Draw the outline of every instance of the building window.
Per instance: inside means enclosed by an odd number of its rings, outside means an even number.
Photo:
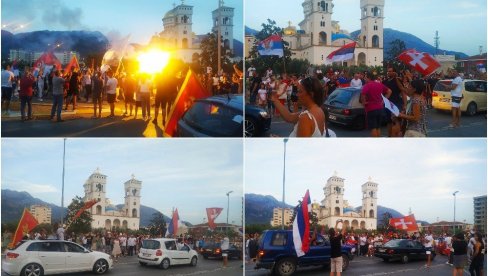
[[[336,200],[337,205],[339,202],[339,200]]]
[[[185,30],[184,29],[183,34],[187,34],[187,31]]]

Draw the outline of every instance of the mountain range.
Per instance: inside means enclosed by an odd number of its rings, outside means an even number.
[[[402,40],[405,44],[407,49],[415,49],[422,52],[426,52],[431,54],[435,54],[435,47],[426,42],[414,35],[409,33],[403,32],[389,28],[384,28],[384,57],[389,50],[391,42],[397,39]],[[439,49],[438,52],[444,54],[451,55],[455,55],[461,58],[469,57],[464,53],[455,51]],[[259,32],[251,28],[245,26],[245,35],[254,35]],[[353,38],[357,37],[361,30],[358,30],[350,33],[350,37]]]
[[[32,197],[29,193],[10,190],[8,189],[1,189],[1,223],[17,222],[20,218],[24,209],[36,204],[51,206],[52,216],[53,220],[59,220],[62,216],[64,217],[67,211],[67,208],[63,208],[51,203],[48,203],[40,199]],[[149,226],[153,213],[162,213],[155,209],[147,206],[141,205],[140,214],[141,212],[140,227]],[[168,224],[171,218],[163,214],[164,218]],[[119,204],[114,207],[121,208],[125,205]],[[185,221],[181,222],[188,226],[192,225]]]
[[[273,208],[282,208],[283,206],[286,208],[294,208],[295,206],[284,204],[276,199],[272,196],[268,195],[263,195],[255,194],[249,193],[251,194],[245,194],[245,217],[246,225],[259,224],[269,224],[273,216]],[[405,216],[403,214],[393,209],[378,205],[377,223],[380,224],[380,222],[386,212],[390,213],[393,218],[401,217]],[[426,222],[417,220],[417,222],[424,224],[429,224]],[[360,208],[360,207],[354,208],[357,212]]]

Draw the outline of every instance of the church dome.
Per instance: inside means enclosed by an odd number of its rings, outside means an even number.
[[[344,213],[349,212],[354,212],[354,209],[350,207],[347,207],[343,209],[343,211]]]
[[[115,206],[111,205],[106,207],[105,208],[106,213],[108,211],[117,211],[117,208]]]
[[[352,38],[348,35],[340,33],[333,33],[332,36],[332,41],[339,39],[348,39],[352,40]]]
[[[174,17],[175,15],[173,11],[174,10],[171,10],[169,11],[164,15],[163,19]]]
[[[343,215],[347,217],[357,217],[355,218],[361,217],[357,212],[353,211],[347,211],[345,209]],[[349,208],[344,208],[347,209]]]

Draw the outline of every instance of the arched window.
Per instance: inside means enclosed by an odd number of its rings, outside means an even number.
[[[188,47],[188,40],[189,39],[186,38],[182,39],[182,47],[183,49],[187,49]]]
[[[132,210],[132,217],[137,217],[137,209],[135,208],[133,209]]]
[[[365,35],[364,37],[363,35],[363,47],[367,47],[366,40],[367,40]]]
[[[374,211],[372,210],[369,211],[369,216],[370,218],[374,218]]]
[[[378,7],[374,7],[373,12],[373,16],[377,17],[381,15],[381,11]]]
[[[328,44],[327,43],[327,34],[324,32],[320,32],[319,35],[319,44],[324,45]]]
[[[96,213],[97,215],[101,215],[102,211],[102,207],[99,205],[97,205],[96,208]]]
[[[339,207],[335,207],[334,214],[335,215],[337,216],[340,215],[340,208]]]
[[[379,37],[376,35],[375,34],[372,38],[372,47],[375,48],[379,48]]]
[[[230,49],[230,41],[227,39],[225,39],[224,42],[224,49]]]

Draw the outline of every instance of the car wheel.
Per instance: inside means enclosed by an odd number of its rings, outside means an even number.
[[[22,269],[21,274],[23,276],[40,276],[44,275],[43,269],[42,266],[36,263],[29,263]]]
[[[467,115],[472,116],[476,115],[477,111],[477,107],[476,103],[472,102],[468,104],[468,106],[466,111]]]
[[[148,264],[145,263],[140,261],[139,264],[142,266],[146,266]]]
[[[204,257],[203,255],[204,259],[208,259],[208,256],[204,255]]]
[[[170,263],[169,259],[166,258],[162,260],[159,266],[161,266],[159,267],[165,270],[169,268],[170,267]]]
[[[384,263],[385,262],[389,262],[389,259],[387,258],[383,258]]]
[[[403,255],[401,258],[402,263],[408,263],[409,259],[408,255]]]
[[[343,254],[342,257],[342,271],[344,271],[348,268],[349,264],[349,260],[348,256]]]
[[[363,116],[358,116],[353,120],[352,127],[355,130],[362,130],[364,129],[366,125],[365,121],[365,117]]]
[[[195,255],[191,260],[191,266],[196,266],[198,261],[197,257]]]
[[[96,261],[93,267],[93,272],[96,274],[103,274],[107,272],[109,268],[108,263],[107,261],[103,259],[100,259]]]
[[[245,121],[245,137],[253,137],[257,135],[257,130],[258,132],[256,121],[250,118],[246,118]]]
[[[275,274],[278,275],[283,276],[287,276],[291,275],[295,272],[296,268],[296,263],[294,259],[290,258],[286,258],[281,260],[276,264],[275,269]]]

